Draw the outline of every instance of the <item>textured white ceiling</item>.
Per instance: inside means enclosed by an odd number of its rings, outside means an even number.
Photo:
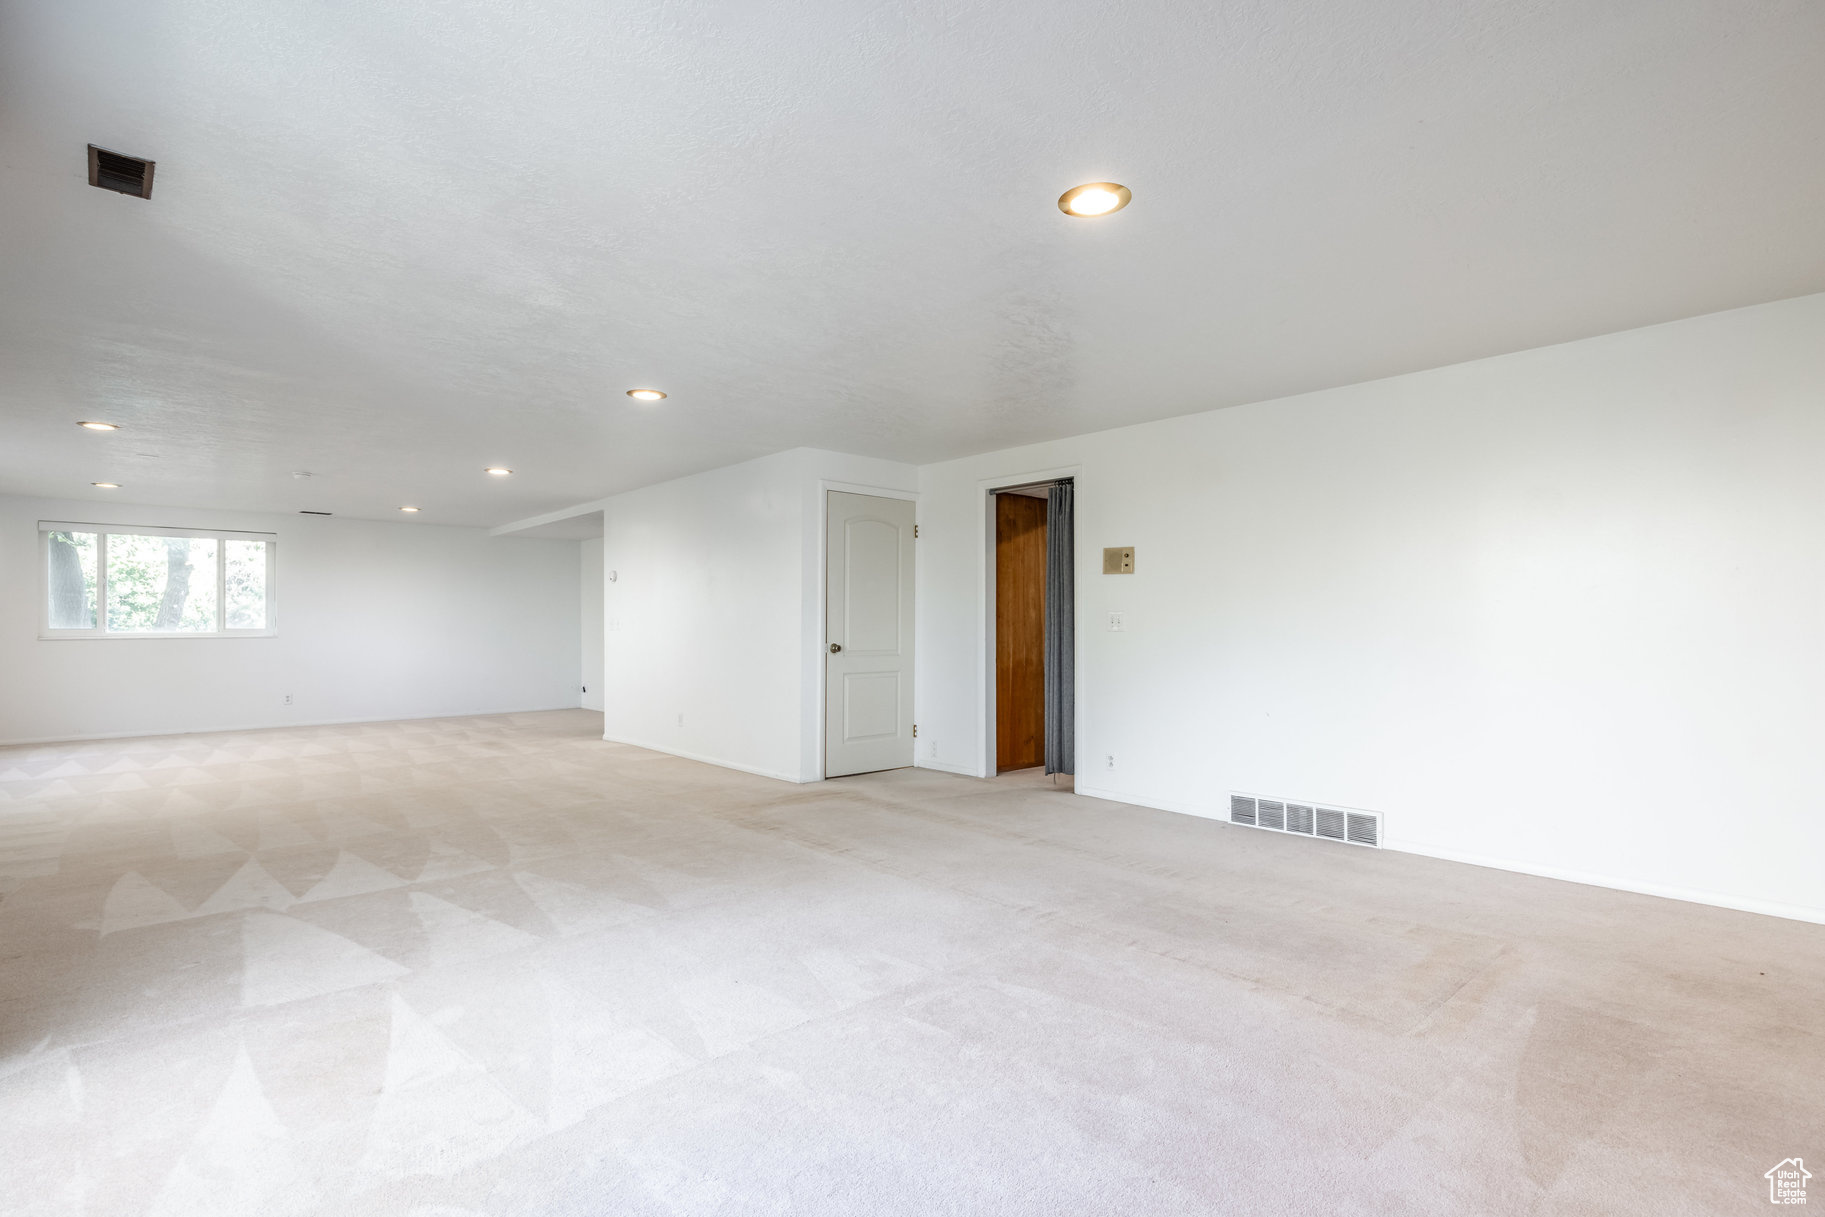
[[[105,478],[134,501],[384,516],[413,501],[422,521],[497,524],[671,476],[800,445],[918,461],[1281,395],[1825,289],[1825,5],[1815,0],[1333,0],[1108,4],[1107,0],[674,2],[12,0],[0,13],[0,490],[78,496]],[[145,203],[86,186],[85,144],[157,159],[155,198]],[[1131,185],[1134,205],[1099,222],[1064,218],[1053,203],[1063,188],[1100,178]],[[672,394],[657,408],[630,403],[621,390],[651,383]],[[95,436],[70,424],[94,415],[129,429]]]

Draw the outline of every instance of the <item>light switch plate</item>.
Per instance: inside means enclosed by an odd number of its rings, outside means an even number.
[[[1106,548],[1103,551],[1103,574],[1125,574],[1134,572],[1134,546]]]

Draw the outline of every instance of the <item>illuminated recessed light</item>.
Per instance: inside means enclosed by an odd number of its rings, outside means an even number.
[[[1127,187],[1116,183],[1098,182],[1077,186],[1061,195],[1058,201],[1059,209],[1069,215],[1083,217],[1096,217],[1110,214],[1125,207],[1131,201],[1131,193]]]
[[[402,506],[398,509],[403,512],[412,513],[419,512],[420,508],[416,506]]]
[[[119,429],[118,425],[106,422],[96,421],[81,421],[77,424],[86,429],[98,431],[114,431]]]
[[[100,481],[96,482],[92,482],[91,485],[98,488],[111,489],[118,489],[121,485],[111,482]]]
[[[626,390],[627,395],[637,400],[650,402],[665,399],[667,394],[659,390],[648,388],[638,388]]]
[[[502,477],[510,475],[513,471],[504,467],[487,467],[484,472],[493,476]]]

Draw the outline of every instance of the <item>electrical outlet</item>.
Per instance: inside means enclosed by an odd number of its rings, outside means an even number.
[[[294,703],[293,694],[288,693],[283,696],[283,704],[287,706],[292,706]]]
[[[1106,756],[1106,769],[1111,771],[1115,769],[1115,758],[1112,754]]]
[[[938,747],[935,740],[928,742],[927,751],[928,759],[938,759]]]
[[[1108,632],[1122,632],[1126,631],[1125,612],[1113,611],[1108,613]]]

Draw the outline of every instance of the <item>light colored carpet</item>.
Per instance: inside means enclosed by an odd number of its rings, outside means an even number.
[[[577,712],[0,749],[0,1213],[19,1214],[897,1214],[1647,1214],[1763,1212],[1767,1168],[1800,1155],[1825,1177],[1825,928],[1270,834],[1076,797],[1027,774],[987,783],[913,770],[799,788],[599,741],[600,716]]]

